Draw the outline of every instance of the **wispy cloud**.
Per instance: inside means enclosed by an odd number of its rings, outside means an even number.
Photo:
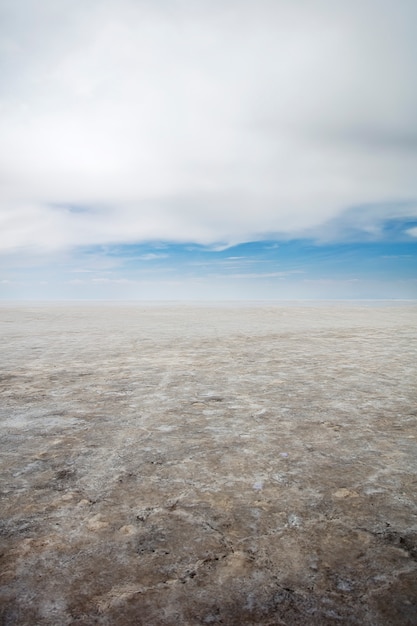
[[[166,254],[152,253],[148,253],[146,254],[140,255],[137,260],[146,261],[151,261],[163,259],[167,258],[169,256]]]
[[[276,272],[254,273],[249,272],[247,273],[233,273],[227,274],[227,279],[246,279],[244,280],[252,279],[256,279],[279,278],[284,278],[290,274],[287,272]]]

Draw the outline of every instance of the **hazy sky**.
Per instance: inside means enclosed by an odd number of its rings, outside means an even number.
[[[411,0],[0,0],[0,298],[176,298],[417,297],[416,262],[417,234],[417,1]]]

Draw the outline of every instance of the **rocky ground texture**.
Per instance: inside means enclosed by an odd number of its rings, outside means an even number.
[[[350,305],[179,306],[103,305],[1,306],[0,399],[1,561],[0,618],[3,625],[228,625],[417,625],[417,499],[416,306]]]

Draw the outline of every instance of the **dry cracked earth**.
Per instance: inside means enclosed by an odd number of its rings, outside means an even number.
[[[0,367],[1,561],[0,618],[3,625],[222,625],[417,625],[417,504],[416,305],[392,305],[159,306],[103,305],[2,306]]]

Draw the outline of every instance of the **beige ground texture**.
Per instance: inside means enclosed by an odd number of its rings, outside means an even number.
[[[295,304],[246,306],[42,305],[1,307],[0,398],[1,559],[0,618],[3,625],[237,625],[417,625],[417,376],[416,305],[349,305],[340,303],[316,306]]]

